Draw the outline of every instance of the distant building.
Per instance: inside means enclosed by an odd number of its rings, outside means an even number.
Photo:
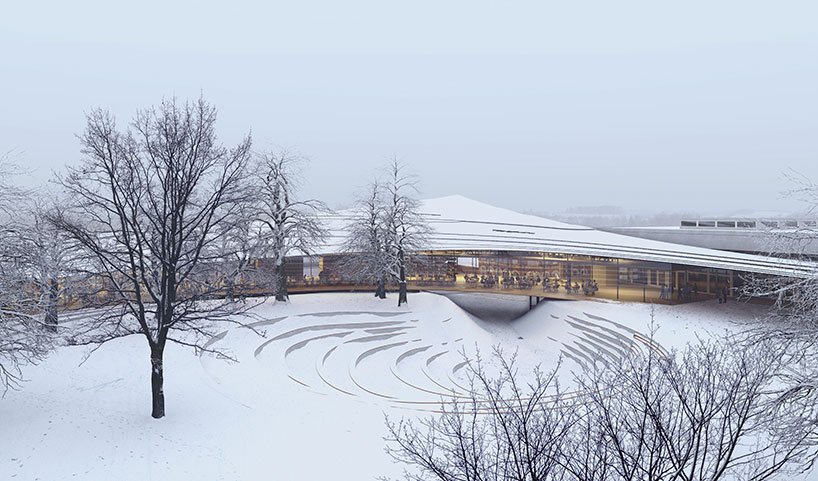
[[[772,218],[704,218],[682,220],[679,226],[655,227],[605,227],[604,231],[647,239],[727,251],[778,256],[803,255],[818,259],[818,219]]]

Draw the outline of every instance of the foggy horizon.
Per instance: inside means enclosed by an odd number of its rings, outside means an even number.
[[[70,6],[13,4],[0,21],[0,38],[8,71],[3,80],[4,113],[0,133],[0,152],[13,151],[14,160],[33,172],[29,182],[38,184],[82,157],[76,135],[84,129],[84,113],[98,106],[112,111],[121,127],[138,111],[173,95],[184,101],[202,96],[219,109],[218,136],[228,146],[252,129],[256,150],[285,146],[308,158],[303,193],[339,208],[350,205],[354,195],[393,155],[404,160],[419,177],[422,199],[457,194],[520,212],[563,212],[573,207],[611,205],[636,213],[683,212],[723,215],[739,211],[801,213],[806,205],[780,194],[792,186],[783,176],[790,169],[818,181],[818,64],[818,34],[813,23],[818,7],[808,1],[775,5],[741,2],[660,6],[645,2],[593,6],[524,4],[496,8],[465,2],[387,7],[371,1],[345,6],[316,2],[287,6],[240,2],[230,9],[219,4],[116,6],[91,1]]]

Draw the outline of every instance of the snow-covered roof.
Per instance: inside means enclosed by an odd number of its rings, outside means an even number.
[[[427,250],[478,250],[527,252],[531,251],[604,257],[678,264],[755,273],[799,277],[818,276],[818,264],[780,258],[703,248],[639,238],[551,220],[496,207],[458,195],[422,200],[419,211],[427,217],[431,231]],[[352,211],[340,211],[330,217],[331,238],[326,246],[318,249],[317,254],[339,253],[345,236],[345,227],[352,215]]]

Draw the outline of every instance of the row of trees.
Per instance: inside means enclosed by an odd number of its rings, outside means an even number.
[[[234,322],[253,305],[235,299],[266,285],[280,302],[287,300],[286,257],[309,254],[327,239],[327,228],[319,220],[326,207],[315,199],[299,199],[299,158],[283,151],[254,154],[249,134],[231,148],[219,143],[215,132],[217,110],[204,100],[182,103],[172,99],[139,112],[124,130],[109,112],[99,109],[88,113],[86,129],[79,137],[84,158],[55,179],[61,190],[59,204],[39,206],[37,193],[2,188],[5,211],[9,220],[2,237],[2,282],[14,285],[0,290],[3,297],[0,348],[0,380],[5,386],[20,379],[20,361],[37,361],[57,338],[58,308],[69,303],[67,293],[82,288],[85,295],[76,307],[97,308],[58,333],[75,343],[98,345],[128,335],[143,335],[149,347],[151,368],[152,417],[164,417],[164,349],[169,342],[191,347],[198,351],[213,351],[206,343],[216,321]],[[379,213],[378,223],[392,259],[382,265],[401,280],[400,303],[405,302],[406,253],[416,246],[409,222],[417,222],[415,201],[406,192],[414,185],[403,177],[401,164],[394,162],[388,217]],[[24,204],[35,205],[23,215],[11,216]],[[272,270],[259,269],[259,258],[272,263]]]

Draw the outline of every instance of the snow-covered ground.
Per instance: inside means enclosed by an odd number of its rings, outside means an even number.
[[[409,307],[395,308],[394,298],[382,302],[366,294],[319,294],[294,296],[289,304],[264,304],[256,310],[255,332],[245,328],[230,328],[212,340],[213,346],[229,351],[239,362],[226,362],[173,345],[166,351],[165,384],[167,417],[161,420],[150,419],[148,348],[143,338],[132,337],[105,344],[80,366],[88,347],[62,347],[41,365],[25,370],[30,382],[0,401],[0,480],[303,480],[370,480],[382,475],[397,476],[401,470],[383,453],[384,413],[394,417],[424,415],[436,409],[441,398],[467,394],[462,355],[478,348],[487,353],[495,344],[519,353],[522,372],[538,363],[549,368],[563,355],[565,377],[595,356],[615,356],[624,349],[643,346],[647,341],[652,306],[596,301],[551,301],[512,321],[483,320],[471,315],[445,297],[424,293],[410,295]],[[680,347],[695,336],[739,328],[764,312],[759,307],[738,304],[720,305],[713,303],[655,307],[656,341],[665,348]],[[498,298],[472,298],[470,312],[479,311],[480,303],[498,303]]]

